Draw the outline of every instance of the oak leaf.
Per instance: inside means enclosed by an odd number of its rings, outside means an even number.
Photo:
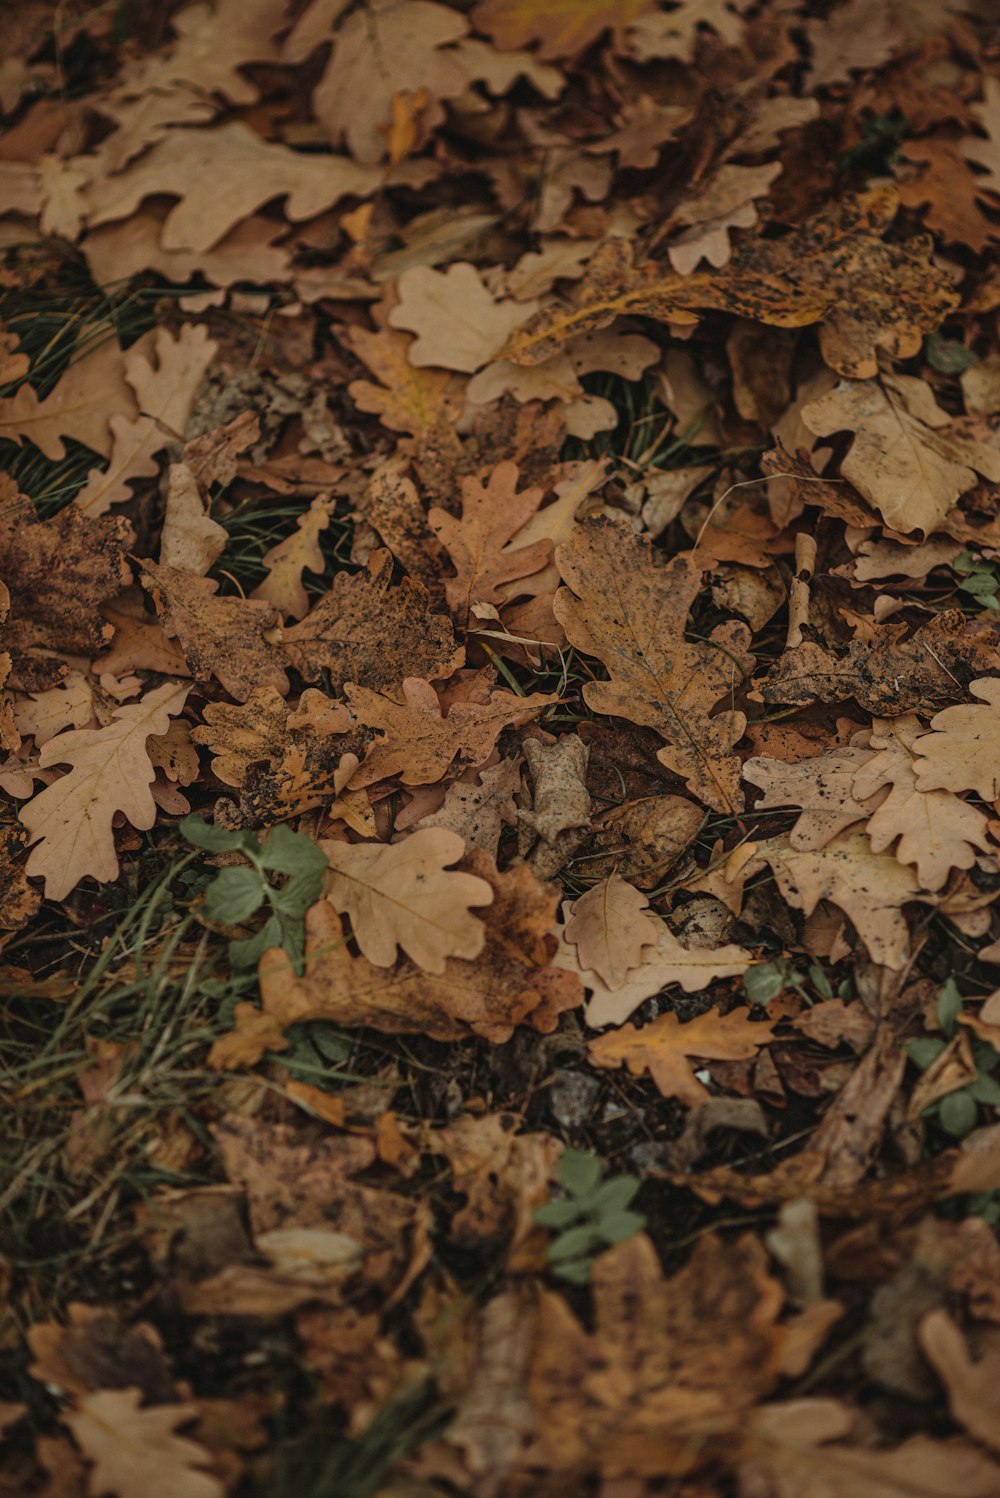
[[[740,0],[680,0],[671,11],[656,10],[642,15],[629,28],[630,53],[640,62],[663,58],[676,58],[686,63],[692,62],[701,26],[711,27],[726,46],[735,47],[743,34],[744,24],[738,13],[747,6]]]
[[[743,778],[766,792],[756,804],[758,810],[789,806],[801,807],[801,813],[789,835],[789,844],[798,850],[813,851],[821,848],[840,832],[869,817],[877,803],[869,804],[868,798],[877,794],[882,784],[874,786],[863,796],[855,792],[855,777],[863,774],[873,757],[870,749],[844,746],[811,757],[796,764],[761,756],[748,759],[743,766]]]
[[[995,206],[995,198],[1000,197],[1000,80],[990,76],[983,76],[983,103],[972,104],[970,112],[986,134],[986,139],[969,135],[959,143],[963,156],[984,169],[984,174],[976,178],[978,193],[990,206]]]
[[[682,553],[661,569],[654,566],[649,539],[604,519],[579,523],[573,539],[557,549],[556,562],[566,586],[558,591],[553,609],[573,646],[605,663],[611,680],[585,684],[583,698],[593,711],[620,716],[654,729],[667,742],[656,757],[669,769],[684,777],[692,791],[714,809],[731,812],[743,805],[739,788],[740,766],[731,749],[744,732],[745,715],[731,709],[712,715],[715,705],[734,690],[751,661],[746,649],[750,636],[746,626],[730,620],[714,629],[708,640],[695,642],[684,639],[688,612],[701,587],[701,571]]]
[[[449,958],[475,959],[485,943],[485,928],[470,908],[491,904],[494,892],[486,881],[468,873],[447,869],[465,854],[464,839],[445,828],[418,829],[398,844],[321,842],[330,870],[325,877],[325,896],[337,911],[350,917],[352,930],[362,954],[377,967],[392,967],[400,947],[424,972],[442,974]]]
[[[405,329],[418,335],[407,351],[409,362],[417,367],[430,365],[472,374],[496,356],[510,335],[536,311],[536,302],[497,301],[484,284],[476,268],[465,262],[454,262],[442,272],[422,265],[402,272],[397,283],[399,301],[388,317],[393,328]]]
[[[213,521],[208,513],[198,485],[190,468],[185,463],[174,463],[168,467],[166,502],[160,540],[160,562],[200,577],[208,572],[227,545],[228,534],[224,527]]]
[[[471,16],[477,28],[491,36],[501,50],[511,50],[537,42],[537,54],[546,61],[576,57],[607,30],[612,31],[618,51],[624,49],[626,29],[641,15],[652,8],[654,0],[595,0],[581,6],[578,0],[551,0],[542,8],[529,0],[480,0]]]
[[[327,564],[318,537],[329,525],[334,503],[330,496],[318,496],[297,520],[295,529],[287,537],[270,548],[263,556],[262,563],[269,573],[250,595],[269,602],[283,614],[294,619],[301,619],[308,611],[309,601],[301,575],[305,569],[317,575],[324,572]]]
[[[731,856],[726,869],[727,877],[752,874],[768,863],[781,893],[790,905],[809,916],[824,898],[848,914],[873,961],[898,972],[909,959],[909,933],[901,906],[919,897],[919,886],[913,870],[890,854],[873,852],[864,831],[842,832],[818,852],[794,849],[786,839],[777,838],[761,843],[744,845]]]
[[[133,346],[125,355],[125,375],[136,396],[139,411],[135,417],[113,414],[110,424],[114,439],[106,472],[92,471],[85,486],[76,495],[76,504],[88,514],[101,515],[112,505],[130,500],[132,482],[155,475],[160,469],[153,457],[171,441],[186,434],[194,398],[218,346],[209,336],[206,325],[184,325],[175,339],[166,328],[157,328],[151,347]]]
[[[147,749],[147,738],[166,732],[171,716],[181,712],[189,687],[169,682],[150,692],[139,702],[119,708],[104,728],[68,731],[48,741],[39,754],[39,767],[66,764],[72,769],[28,801],[19,814],[34,845],[27,866],[27,874],[44,878],[47,899],[62,899],[88,874],[104,883],[116,879],[119,869],[112,828],[114,815],[120,811],[139,831],[153,827],[157,809],[149,788],[155,776]]]
[[[683,275],[689,275],[704,257],[716,269],[726,264],[731,254],[729,232],[733,229],[754,227],[759,220],[753,200],[766,195],[772,182],[782,171],[781,163],[774,162],[750,167],[726,162],[681,201],[673,216],[677,226],[689,226],[679,235],[671,239],[667,254],[674,270]]]
[[[385,1033],[420,1034],[449,1042],[472,1034],[497,1044],[505,1043],[522,1021],[547,1034],[555,1027],[559,1013],[580,1003],[580,981],[549,963],[559,891],[538,881],[524,865],[499,874],[489,858],[476,851],[465,862],[465,867],[492,886],[495,901],[484,912],[486,944],[476,960],[449,959],[441,976],[424,972],[406,958],[389,971],[351,954],[338,917],[327,900],[321,900],[307,913],[305,975],[297,979],[291,959],[278,948],[263,955],[259,968],[262,1009],[237,1005],[235,1030],[215,1044],[209,1060],[217,1069],[254,1064],[266,1050],[285,1049],[284,1029],[303,1020],[322,1019],[349,1027],[367,1026]]]
[[[429,596],[423,585],[406,578],[396,587],[391,587],[392,557],[386,549],[371,552],[366,573],[351,576],[344,572],[338,573],[330,590],[317,601],[301,621],[283,632],[282,649],[290,662],[306,680],[314,681],[327,672],[332,689],[339,692],[347,681],[384,693],[397,694],[405,677],[416,676],[432,679],[447,677],[464,662],[464,649],[456,644],[449,619],[431,613]]]
[[[456,762],[460,769],[485,763],[503,728],[526,723],[559,700],[556,696],[534,693],[524,697],[502,691],[492,691],[487,702],[454,702],[445,716],[431,684],[416,676],[403,681],[403,704],[370,688],[350,685],[345,689],[352,712],[360,722],[382,730],[350,784],[357,789],[398,774],[404,785],[426,785],[440,780]]]
[[[866,829],[873,851],[878,854],[893,845],[899,861],[915,866],[921,885],[928,890],[940,890],[947,882],[953,868],[966,869],[974,866],[978,852],[988,852],[993,847],[987,834],[987,819],[982,813],[947,789],[922,790],[918,786],[920,724],[913,715],[906,715],[878,725],[870,740],[875,756],[854,775],[853,792],[863,800],[890,786],[889,793],[869,818]]]
[[[948,707],[932,718],[929,731],[914,742],[916,787],[926,792],[942,789],[953,791],[974,791],[988,803],[1000,797],[1000,681],[992,677],[970,682],[969,691],[982,702]]]
[[[520,787],[520,772],[517,759],[511,758],[478,772],[479,785],[457,780],[448,786],[441,806],[436,810],[420,817],[416,825],[423,827],[443,827],[459,833],[468,848],[479,848],[495,859],[503,826],[516,824],[517,810],[512,795]],[[396,828],[401,825],[397,817]]]
[[[923,210],[922,219],[927,228],[936,233],[946,242],[964,244],[980,255],[997,236],[996,228],[978,206],[983,179],[972,172],[960,155],[958,143],[950,139],[932,137],[928,139],[905,141],[899,149],[906,160],[923,167],[918,175],[898,183],[897,190],[904,206]]]
[[[630,970],[640,965],[646,947],[656,944],[659,933],[656,925],[643,913],[649,906],[649,899],[616,873],[596,884],[573,903],[571,918],[563,929],[564,940],[577,947],[579,967],[595,972],[611,990],[620,988]]]
[[[931,264],[929,238],[921,235],[900,244],[883,241],[898,208],[895,189],[881,187],[841,201],[780,240],[757,237],[741,247],[723,270],[667,275],[656,261],[633,267],[629,241],[619,238],[607,240],[594,256],[572,304],[552,303],[511,335],[498,357],[528,364],[540,363],[576,334],[609,324],[617,316],[638,314],[673,323],[694,323],[698,310],[712,308],[780,327],[798,327],[820,322],[820,343],[825,361],[841,374],[854,379],[874,376],[878,371],[877,350],[884,349],[895,358],[917,353],[924,333],[935,330],[957,302],[948,275]]]
[[[457,575],[446,579],[445,590],[451,612],[462,627],[469,629],[473,606],[481,602],[498,606],[519,593],[518,580],[541,569],[549,558],[551,543],[543,539],[511,550],[508,545],[523,525],[533,517],[544,494],[540,487],[517,490],[518,470],[515,462],[505,461],[496,466],[485,485],[477,477],[463,479],[460,518],[437,507],[428,512],[429,525],[447,552]]]
[[[717,948],[685,947],[661,919],[654,918],[655,942],[642,950],[638,965],[629,969],[619,987],[611,987],[598,972],[583,968],[579,951],[564,940],[554,961],[578,976],[591,995],[585,1014],[586,1023],[594,1028],[622,1024],[647,999],[676,983],[685,992],[700,992],[719,978],[742,976],[753,961],[749,952],[733,944]]]
[[[798,1401],[768,1405],[754,1413],[740,1443],[741,1468],[748,1490],[798,1498],[826,1498],[833,1493],[850,1493],[853,1498],[951,1498],[958,1492],[965,1498],[991,1498],[1000,1488],[1000,1467],[969,1443],[955,1440],[939,1441],[918,1435],[891,1449],[873,1450],[864,1445],[848,1445],[829,1437],[846,1434],[851,1415],[831,1400],[813,1401],[832,1410],[831,1427],[811,1438],[801,1430],[803,1412]]]
[[[115,629],[101,609],[127,590],[132,575],[125,555],[134,538],[131,526],[122,518],[88,519],[74,505],[67,505],[49,520],[42,520],[31,501],[18,493],[13,480],[0,474],[0,572],[14,599],[13,611],[3,628],[4,646],[16,654],[37,647],[62,653],[92,655],[107,647]]]
[[[587,1058],[601,1069],[612,1069],[625,1065],[634,1077],[648,1072],[663,1097],[675,1097],[689,1106],[697,1106],[709,1099],[710,1093],[697,1078],[691,1063],[693,1058],[704,1060],[738,1060],[750,1058],[773,1038],[773,1023],[751,1020],[749,1007],[741,1007],[722,1014],[716,1007],[682,1024],[675,1013],[668,1011],[640,1029],[629,1023],[589,1041]]]
[[[93,179],[88,190],[88,223],[91,228],[131,216],[146,197],[167,195],[180,200],[168,214],[161,232],[161,244],[168,250],[207,251],[236,226],[273,198],[283,198],[285,217],[295,222],[312,217],[349,195],[367,196],[383,182],[383,172],[345,158],[302,153],[264,139],[242,121],[234,120],[207,128],[198,127],[172,132],[125,171]]]
[[[961,494],[976,484],[978,472],[995,482],[1000,481],[1000,450],[952,433],[950,416],[938,406],[928,383],[914,377],[894,374],[885,368],[879,381],[841,382],[835,390],[804,407],[802,417],[808,428],[821,437],[845,430],[857,433],[840,471],[880,513],[888,526],[903,533],[919,530],[928,535],[939,527]]]
[[[0,399],[0,436],[20,444],[26,437],[52,461],[61,461],[66,455],[65,439],[71,439],[108,458],[113,447],[112,418],[130,419],[139,414],[134,395],[125,377],[126,359],[115,339],[110,338],[89,349],[71,363],[48,395],[41,400],[30,383],[24,382],[12,397]],[[139,340],[129,352],[136,353],[151,341],[149,337]]]
[[[924,1316],[917,1329],[920,1347],[940,1377],[947,1391],[949,1406],[954,1417],[975,1439],[1000,1452],[1000,1357],[995,1349],[974,1361],[966,1341],[959,1328],[944,1309],[936,1309]]]
[[[142,581],[152,597],[166,633],[178,639],[193,677],[207,682],[213,675],[231,695],[244,703],[256,687],[271,686],[283,693],[289,688],[281,652],[271,636],[281,621],[277,611],[264,601],[229,596],[215,597],[219,582],[144,560]]]
[[[382,384],[376,385],[367,380],[355,380],[348,387],[348,392],[358,409],[376,414],[387,428],[417,436],[431,431],[439,420],[456,421],[464,405],[462,382],[454,372],[416,366],[408,355],[414,339],[405,333],[389,327],[374,331],[356,327],[343,330],[340,336]]]
[[[151,1492],[166,1498],[223,1498],[224,1486],[204,1469],[212,1464],[212,1455],[206,1447],[176,1434],[176,1429],[198,1417],[198,1405],[174,1403],[141,1408],[142,1391],[137,1388],[102,1389],[81,1397],[76,1408],[63,1417],[83,1453],[93,1465],[89,1480],[91,1493],[114,1493],[119,1498],[146,1498]]]

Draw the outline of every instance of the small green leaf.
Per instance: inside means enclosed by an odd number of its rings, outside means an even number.
[[[948,1095],[940,1102],[939,1119],[942,1127],[953,1137],[962,1138],[975,1127],[978,1116],[978,1107],[969,1087]]]
[[[292,875],[307,873],[321,877],[329,865],[322,850],[306,836],[294,832],[285,824],[279,824],[272,829],[263,845],[259,856],[262,867],[275,872]]]
[[[206,919],[232,925],[239,925],[255,913],[266,897],[266,888],[259,874],[255,869],[242,866],[234,866],[221,869],[205,893],[202,909]]]
[[[632,1211],[623,1211],[607,1217],[602,1217],[599,1224],[602,1237],[608,1244],[615,1244],[628,1240],[644,1229],[646,1225],[646,1219],[643,1214]]]
[[[600,1179],[604,1165],[599,1157],[590,1153],[573,1149],[566,1149],[560,1158],[557,1168],[557,1176],[561,1185],[575,1196],[580,1196],[593,1189]]]
[[[178,825],[180,832],[190,844],[204,850],[214,852],[241,851],[257,851],[260,843],[254,834],[246,831],[225,829],[207,821],[192,813],[184,817]]]
[[[908,1055],[921,1070],[926,1070],[944,1049],[946,1042],[938,1038],[918,1038],[907,1043],[905,1049]]]
[[[630,1203],[639,1189],[641,1182],[635,1177],[624,1175],[604,1181],[577,1201],[580,1208],[594,1214],[614,1213],[625,1209]]]
[[[764,1006],[778,996],[788,984],[788,972],[786,963],[779,959],[772,962],[754,965],[747,969],[743,979],[743,987],[748,1000],[753,1004]]]
[[[601,1236],[593,1225],[587,1224],[569,1228],[563,1232],[548,1245],[547,1258],[554,1263],[593,1252],[601,1240]]]
[[[581,1215],[580,1207],[573,1199],[561,1199],[543,1204],[533,1214],[533,1220],[536,1225],[547,1228],[560,1229],[578,1221]]]
[[[928,362],[934,370],[945,375],[956,374],[979,363],[979,357],[958,340],[945,338],[937,333],[930,333],[925,339],[924,349]]]
[[[255,966],[265,951],[269,948],[280,944],[281,934],[277,917],[272,914],[261,928],[250,937],[231,941],[229,945],[229,959],[234,968],[241,968]]]
[[[587,1284],[590,1277],[591,1263],[588,1257],[557,1264],[552,1269],[552,1274],[562,1280],[581,1286]]]
[[[954,980],[950,977],[942,987],[937,1001],[936,1012],[938,1021],[946,1036],[951,1037],[954,1031],[957,1018],[963,1006],[963,998]]]
[[[825,1000],[832,1000],[834,996],[834,991],[823,969],[817,964],[811,964],[808,970],[808,974],[814,988],[821,998]]]
[[[994,1077],[987,1073],[981,1073],[976,1079],[966,1090],[979,1103],[989,1106],[1000,1106],[1000,1082]]]

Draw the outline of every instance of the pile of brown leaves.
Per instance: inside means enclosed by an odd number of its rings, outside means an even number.
[[[234,904],[220,923],[200,883],[167,883],[228,995],[207,1060],[217,1080],[141,1136],[169,1181],[140,1198],[114,1179],[114,1111],[143,1102],[128,1044],[95,1029],[60,1068],[78,1090],[62,1164],[92,1253],[112,1231],[129,1246],[96,1295],[84,1275],[60,1290],[17,1254],[0,1281],[8,1358],[0,1495],[204,1498],[335,1489],[280,1475],[277,1429],[341,1442],[336,1492],[385,1498],[581,1493],[769,1498],[1000,1493],[1000,1082],[1000,342],[1000,28],[987,0],[848,0],[831,8],[779,0],[204,0],[143,10],[124,44],[109,9],[30,1],[0,36],[0,391],[0,926],[12,1024],[42,1034],[84,979],[77,947],[39,973],[55,929],[95,936],[102,993],[138,962],[100,923],[186,849],[177,825],[192,808],[214,821]],[[646,1230],[593,1255],[588,1290],[560,1287],[535,1210],[559,1196],[558,1160],[568,1144],[641,1176]],[[326,858],[299,948],[263,939],[255,985],[234,983],[227,946],[263,928],[235,895],[285,825]],[[71,276],[153,308],[143,326],[43,335],[41,313]],[[299,1038],[336,1029],[341,1060],[297,1070]],[[37,1123],[47,1095],[12,1072],[4,1101]],[[268,1370],[278,1342],[298,1369],[295,1389]],[[11,1170],[13,1210],[40,1158]],[[142,935],[153,953],[170,940],[156,917]]]

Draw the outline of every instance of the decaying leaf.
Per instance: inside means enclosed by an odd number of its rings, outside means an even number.
[[[319,495],[299,518],[294,532],[265,553],[262,561],[268,570],[268,575],[254,590],[252,596],[269,602],[283,614],[294,619],[301,619],[308,611],[309,599],[301,576],[305,570],[319,575],[326,569],[326,563],[318,537],[329,526],[333,505],[330,498]]]
[[[675,1097],[692,1107],[708,1100],[710,1093],[695,1076],[692,1060],[737,1060],[751,1057],[772,1038],[772,1025],[749,1019],[750,1010],[744,1007],[722,1014],[716,1007],[683,1024],[672,1011],[663,1014],[641,1029],[629,1023],[589,1041],[588,1056],[592,1063],[602,1068],[626,1066],[634,1076],[648,1071],[663,1097]]]
[[[436,507],[428,512],[428,523],[447,553],[455,569],[455,577],[445,579],[445,590],[451,612],[461,627],[469,629],[474,605],[484,603],[496,606],[519,594],[518,579],[541,569],[549,559],[550,543],[544,539],[513,549],[507,545],[535,512],[543,496],[541,489],[517,489],[518,475],[517,465],[506,461],[495,468],[486,486],[472,477],[463,481],[461,517],[455,517]]]
[[[921,735],[912,746],[917,757],[914,769],[918,789],[927,792],[943,789],[955,792],[974,789],[986,802],[995,801],[1000,793],[1000,683],[996,679],[980,679],[969,683],[969,693],[981,699],[981,703],[963,704],[945,708],[931,720],[931,732]]]
[[[139,1498],[154,1491],[168,1498],[222,1498],[224,1487],[204,1469],[212,1464],[211,1453],[203,1446],[176,1433],[178,1427],[189,1423],[199,1414],[196,1404],[171,1404],[140,1408],[141,1390],[133,1388],[100,1390],[82,1397],[76,1410],[63,1417],[76,1441],[93,1466],[90,1480],[92,1491],[118,1494],[120,1498]]]
[[[564,940],[577,947],[580,968],[594,971],[611,990],[620,988],[630,970],[640,965],[645,948],[657,943],[658,929],[644,913],[649,904],[648,898],[616,873],[595,885],[574,902],[572,916],[564,929]]]
[[[683,638],[688,612],[700,586],[700,570],[681,554],[660,570],[654,566],[648,540],[605,520],[578,524],[573,540],[558,547],[556,561],[566,586],[556,596],[555,613],[574,646],[606,664],[611,680],[586,684],[583,698],[594,711],[621,716],[654,729],[667,743],[657,756],[664,765],[684,777],[692,791],[716,810],[731,811],[742,805],[738,762],[730,751],[744,729],[745,715],[732,709],[712,714],[718,702],[733,693],[749,664],[747,627],[733,621],[717,627],[707,641],[691,642]]]

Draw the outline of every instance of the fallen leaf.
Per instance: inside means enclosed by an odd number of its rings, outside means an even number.
[[[987,678],[970,682],[969,691],[982,703],[955,705],[944,709],[932,718],[929,732],[918,737],[912,746],[917,760],[914,766],[916,787],[922,792],[947,791],[975,791],[984,801],[993,802],[1000,796],[1000,681]]]
[[[512,795],[520,787],[520,773],[516,759],[512,758],[478,772],[479,784],[467,784],[460,780],[448,785],[441,808],[422,817],[417,825],[422,828],[441,827],[459,833],[468,848],[479,848],[496,860],[503,826],[516,824],[517,810]]]
[[[140,1409],[141,1391],[135,1388],[98,1390],[81,1398],[77,1408],[62,1417],[92,1467],[89,1480],[93,1493],[114,1493],[120,1498],[141,1498],[153,1492],[165,1498],[223,1498],[224,1485],[203,1469],[213,1463],[207,1448],[175,1433],[178,1427],[190,1423],[198,1414],[198,1405],[177,1403]]]
[[[183,464],[170,464],[167,477],[167,496],[160,545],[160,563],[200,577],[208,572],[227,544],[228,534],[224,527],[213,521],[207,513],[199,488],[190,468]]]
[[[423,828],[396,844],[351,844],[320,841],[331,871],[325,877],[325,895],[335,909],[350,916],[352,932],[363,955],[376,966],[392,967],[399,947],[425,972],[442,974],[448,958],[474,959],[485,943],[485,928],[470,908],[490,904],[494,894],[486,881],[468,873],[447,870],[464,855],[465,843],[457,834],[442,828]]]
[[[462,483],[461,515],[457,517],[435,507],[428,512],[428,524],[448,554],[456,574],[445,579],[445,590],[451,612],[462,628],[469,629],[474,604],[486,603],[498,606],[519,594],[518,580],[541,569],[549,559],[550,543],[542,539],[512,550],[507,546],[536,511],[543,496],[541,488],[517,490],[518,472],[516,463],[506,461],[497,465],[485,485],[475,478],[465,478]]]
[[[461,381],[450,371],[416,366],[408,354],[414,341],[408,334],[389,327],[374,331],[353,327],[343,331],[341,337],[382,384],[376,385],[366,380],[352,381],[347,390],[358,409],[376,414],[387,428],[417,436],[432,431],[439,421],[454,421],[464,406]]]
[[[267,550],[261,560],[268,571],[266,577],[250,595],[270,603],[284,615],[300,620],[308,611],[309,599],[301,575],[305,569],[317,575],[325,572],[327,564],[319,540],[320,534],[328,528],[335,503],[329,496],[318,496],[304,513],[297,518],[295,531]]]
[[[663,1014],[641,1029],[625,1024],[590,1041],[587,1054],[593,1064],[605,1070],[625,1065],[635,1077],[648,1072],[663,1096],[677,1098],[689,1106],[696,1106],[708,1100],[710,1094],[695,1075],[690,1059],[736,1060],[751,1057],[772,1038],[772,1025],[749,1020],[750,1010],[744,1007],[722,1014],[716,1007],[682,1025],[672,1011]]]
[[[554,609],[570,640],[578,649],[601,660],[611,673],[609,682],[588,682],[583,689],[584,702],[595,712],[617,715],[654,729],[667,743],[656,756],[667,768],[684,777],[692,791],[714,809],[730,812],[743,804],[739,788],[739,764],[731,750],[746,726],[743,713],[731,710],[712,715],[713,706],[733,691],[749,664],[747,627],[731,620],[715,628],[707,641],[689,642],[684,636],[688,612],[701,586],[701,571],[682,553],[661,569],[654,567],[649,540],[605,520],[579,523],[573,540],[557,548],[556,561],[566,586],[557,593]]]
[[[14,395],[0,400],[0,436],[20,444],[26,438],[54,462],[66,457],[65,438],[75,441],[108,458],[113,448],[112,419],[130,420],[139,413],[133,392],[125,377],[126,357],[112,337],[83,352],[66,370],[47,397],[40,399],[31,384],[24,382]],[[137,357],[150,340],[141,338],[129,352]]]
[[[813,851],[820,849],[839,833],[870,816],[878,803],[868,801],[882,789],[882,782],[875,783],[863,796],[854,790],[855,776],[862,776],[874,757],[870,749],[845,746],[816,755],[796,764],[761,756],[748,759],[743,766],[743,777],[766,792],[755,806],[762,810],[785,806],[801,807],[801,813],[788,835],[790,846],[798,850]]]
[[[1000,81],[990,76],[983,76],[983,101],[972,105],[970,111],[974,120],[984,131],[986,138],[966,136],[959,143],[963,156],[983,169],[983,174],[977,177],[978,195],[994,207],[993,198],[1000,194]]]
[[[430,366],[472,373],[496,356],[514,330],[527,321],[537,309],[534,302],[495,301],[473,265],[458,261],[442,271],[420,266],[404,271],[398,281],[399,301],[388,318],[392,327],[407,330],[417,335],[406,353],[410,363],[417,367]]]
[[[847,430],[857,433],[850,450],[841,463],[841,472],[880,513],[888,525],[897,531],[930,533],[939,527],[961,494],[975,485],[978,471],[995,482],[1000,480],[1000,451],[950,432],[950,418],[937,404],[928,384],[911,376],[891,374],[886,368],[878,381],[841,382],[835,390],[804,407],[802,415],[807,426],[819,436]]]
[[[582,7],[577,0],[553,0],[541,11],[528,0],[481,0],[472,13],[476,27],[486,32],[502,50],[509,50],[536,42],[539,56],[548,61],[558,58],[575,57],[607,30],[611,30],[618,49],[623,49],[625,31],[640,15],[652,8],[653,0],[596,0]]]
[[[347,686],[346,693],[353,713],[360,722],[381,730],[352,781],[352,788],[361,788],[398,774],[403,785],[426,785],[439,780],[452,768],[464,768],[485,763],[502,729],[529,721],[559,699],[536,692],[524,698],[504,691],[491,692],[487,703],[455,702],[444,716],[433,687],[421,678],[409,677],[402,682],[403,704],[367,687]]]
[[[649,906],[648,898],[617,874],[612,874],[608,879],[602,880],[575,901],[572,907],[572,917],[563,929],[564,940],[577,947],[580,968],[594,971],[611,990],[620,988],[630,970],[640,965],[646,947],[656,944],[659,933],[656,925],[643,913]]]
[[[165,733],[171,716],[181,712],[189,687],[169,682],[147,693],[140,702],[119,708],[106,728],[69,731],[50,740],[39,753],[38,766],[71,765],[70,770],[21,807],[20,817],[34,845],[27,864],[27,874],[45,879],[46,898],[61,900],[87,875],[104,882],[116,879],[120,870],[111,826],[115,813],[121,811],[135,829],[152,827],[157,811],[149,788],[155,773],[145,746],[149,736]]]

